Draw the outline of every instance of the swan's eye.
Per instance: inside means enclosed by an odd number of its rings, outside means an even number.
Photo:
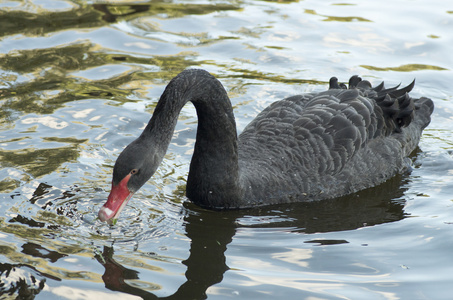
[[[130,173],[131,174],[133,175],[138,173],[139,170],[137,169],[132,169]]]

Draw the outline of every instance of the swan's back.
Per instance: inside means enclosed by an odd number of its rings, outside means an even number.
[[[336,78],[330,79],[330,89],[324,92],[307,94],[290,97],[274,103],[264,110],[247,126],[239,137],[239,156],[240,180],[245,193],[246,206],[299,201],[309,201],[337,197],[379,184],[407,168],[407,157],[417,146],[423,129],[429,124],[434,105],[429,98],[412,99],[408,94],[413,87],[414,83],[402,89],[393,88],[385,89],[383,84],[372,88],[370,83],[355,76],[350,79],[348,90],[345,85],[339,85]]]

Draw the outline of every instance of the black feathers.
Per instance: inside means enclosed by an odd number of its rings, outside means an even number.
[[[323,199],[342,195],[381,183],[405,168],[405,159],[418,143],[422,129],[429,123],[432,110],[432,102],[429,98],[412,99],[408,94],[414,86],[414,82],[403,88],[395,87],[386,89],[382,83],[374,87],[369,81],[363,80],[358,76],[352,76],[347,85],[339,82],[335,76],[329,80],[329,91],[292,96],[274,103],[261,112],[244,130],[239,137],[239,163],[244,180],[254,183],[249,186],[261,186],[249,194],[246,188],[246,198],[254,199],[270,197],[279,199],[262,201],[285,202],[288,196],[282,196],[290,190],[295,197],[303,198],[306,194],[309,200]]]
[[[384,132],[388,133],[395,132],[401,132],[401,128],[408,126],[414,117],[415,106],[412,98],[408,94],[413,88],[415,84],[415,80],[406,87],[399,89],[399,85],[393,88],[385,89],[383,82],[377,86],[373,88],[370,82],[362,79],[359,76],[355,75],[349,79],[349,89],[357,89],[361,91],[364,96],[374,100],[381,109],[383,113],[383,120],[386,128],[382,128]],[[346,85],[338,83],[337,77],[332,77],[329,82],[329,89],[347,89]]]

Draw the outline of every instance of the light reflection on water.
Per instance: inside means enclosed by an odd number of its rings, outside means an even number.
[[[452,289],[449,280],[453,265],[451,257],[452,145],[452,63],[450,56],[452,14],[441,1],[427,3],[402,0],[358,3],[306,1],[185,1],[113,4],[63,1],[5,2],[0,4],[0,189],[0,250],[1,292],[37,299],[136,298],[151,298],[173,295],[173,299],[235,297],[249,299],[304,298],[347,299],[416,298],[445,299]],[[109,190],[112,166],[121,149],[137,135],[147,122],[166,83],[186,67],[202,67],[216,75],[229,91],[240,131],[260,111],[272,102],[292,94],[325,90],[329,77],[338,76],[342,82],[355,73],[376,83],[385,80],[390,84],[409,83],[416,77],[415,96],[430,96],[437,106],[430,127],[426,130],[414,159],[414,170],[410,175],[398,176],[380,187],[324,203],[297,204],[232,212],[209,212],[184,201],[184,185],[196,133],[196,113],[191,106],[184,107],[166,158],[156,174],[133,199],[115,228],[100,223],[95,217]]]

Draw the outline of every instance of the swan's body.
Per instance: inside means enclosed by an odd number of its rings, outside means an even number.
[[[280,203],[321,200],[340,196],[361,190],[381,183],[407,168],[407,156],[417,147],[423,129],[429,124],[434,105],[429,98],[412,99],[408,95],[414,84],[399,90],[395,88],[385,90],[382,84],[374,88],[367,82],[355,76],[351,78],[348,89],[343,85],[338,84],[336,78],[331,78],[329,91],[290,97],[274,103],[261,112],[243,131],[238,138],[232,107],[226,92],[220,82],[204,70],[185,70],[171,81],[159,101],[152,118],[140,137],[131,143],[119,156],[114,168],[111,194],[98,215],[102,221],[116,217],[129,198],[150,178],[161,162],[169,144],[181,109],[188,101],[192,102],[197,110],[198,120],[197,138],[188,178],[186,192],[189,199],[196,204],[206,208],[223,209],[241,208]]]

